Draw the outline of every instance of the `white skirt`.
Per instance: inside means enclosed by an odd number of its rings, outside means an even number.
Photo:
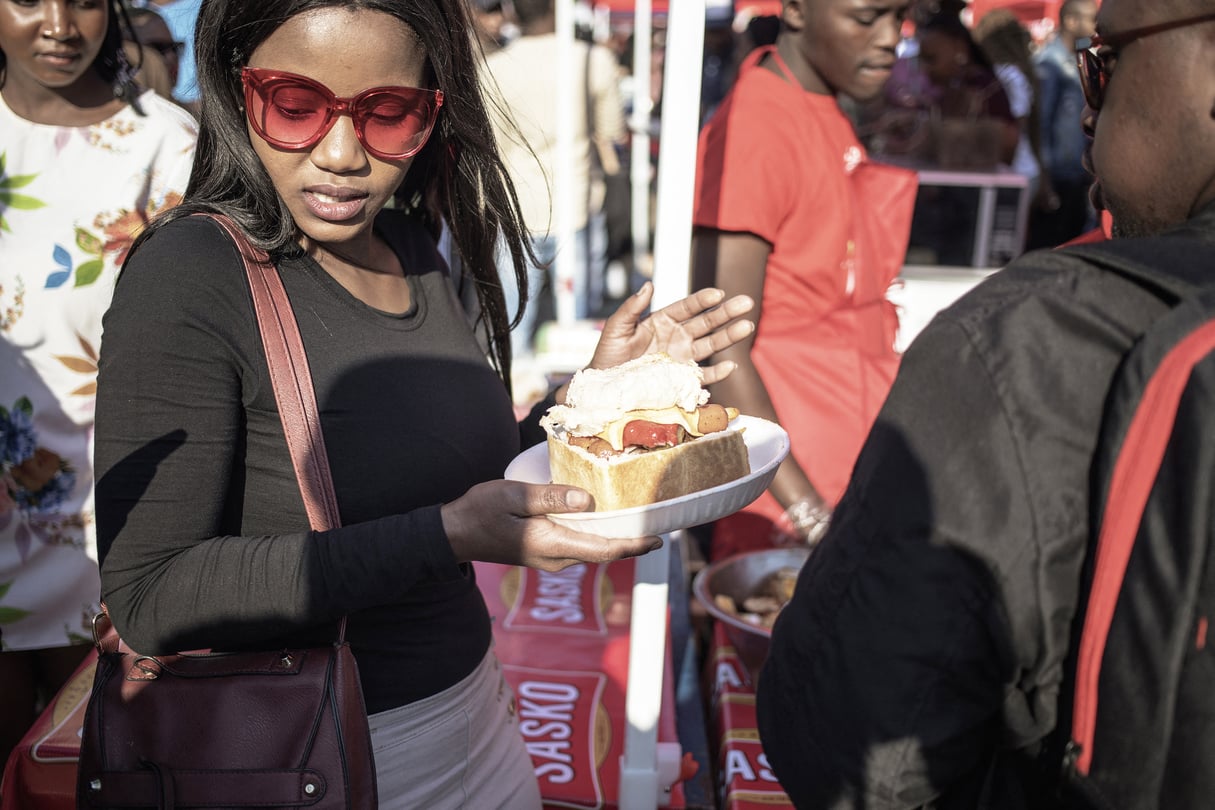
[[[499,662],[491,649],[474,672],[450,688],[414,703],[368,716],[376,765],[379,806],[384,810],[444,810],[448,808],[502,808],[506,810],[538,810],[542,804],[534,769],[519,730],[513,691],[503,678]]]

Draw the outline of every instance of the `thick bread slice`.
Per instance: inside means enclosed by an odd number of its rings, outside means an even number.
[[[741,478],[750,472],[748,456],[741,430],[729,430],[701,437],[674,447],[610,459],[602,459],[551,436],[547,438],[552,482],[577,486],[590,492],[595,498],[594,511],[607,511],[655,503],[693,493]]]

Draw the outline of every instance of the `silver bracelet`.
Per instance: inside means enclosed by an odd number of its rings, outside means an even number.
[[[816,499],[804,498],[790,505],[785,511],[785,515],[799,535],[805,539],[808,545],[814,545],[818,543],[826,532],[830,524],[832,513],[830,509],[820,503]]]

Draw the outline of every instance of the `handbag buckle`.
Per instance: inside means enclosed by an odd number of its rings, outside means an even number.
[[[150,681],[158,679],[162,672],[164,667],[163,663],[153,656],[142,655],[136,658],[127,674],[126,679],[130,681]]]
[[[103,652],[102,641],[103,632],[99,626],[102,620],[108,620],[108,616],[103,610],[93,615],[91,622],[91,630],[94,644],[99,652]]]

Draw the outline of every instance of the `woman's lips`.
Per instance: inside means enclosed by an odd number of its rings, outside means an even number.
[[[36,55],[38,59],[56,67],[63,68],[71,68],[81,57],[81,53],[77,51],[66,51],[62,52],[47,52]]]
[[[303,196],[305,205],[317,218],[332,222],[339,222],[349,220],[358,215],[363,209],[367,200],[367,194],[355,190],[326,187],[305,189]]]

